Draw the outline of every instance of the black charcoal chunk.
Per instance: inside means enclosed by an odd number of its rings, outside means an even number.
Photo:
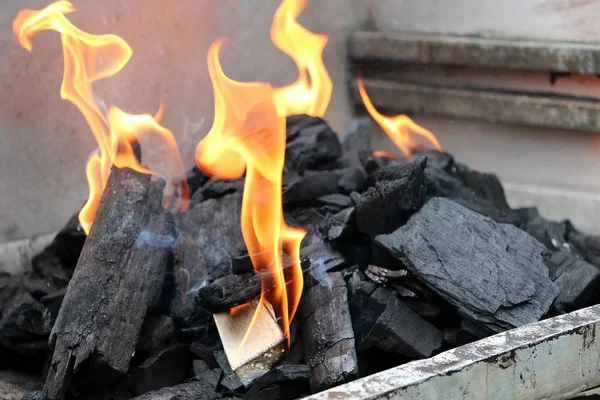
[[[214,391],[207,383],[200,381],[191,381],[193,382],[184,383],[176,386],[168,387],[133,398],[132,400],[216,400],[221,398],[221,395]]]
[[[287,174],[284,178],[282,193],[282,201],[284,205],[291,204],[311,202],[315,201],[319,198],[327,195],[339,193],[340,191],[339,184],[341,177],[339,173],[335,171],[325,170],[321,171],[313,170],[307,170],[301,175]]]
[[[261,290],[261,281],[259,275],[252,273],[238,275],[227,275],[217,279],[213,282],[199,289],[195,299],[197,305],[213,313],[227,312],[231,308],[245,303],[260,296]]]
[[[310,368],[306,365],[301,365],[283,364],[274,368],[256,380],[246,394],[243,399],[254,400],[290,400],[302,397],[308,393],[308,383],[310,375]]]
[[[181,383],[187,376],[191,366],[191,357],[187,345],[174,345],[155,354],[142,363],[135,371],[133,377],[135,391],[137,395],[142,394],[168,386],[172,386]]]
[[[494,332],[499,332],[537,321],[545,314],[558,294],[558,288],[551,280],[542,256],[546,248],[527,233],[509,224],[499,224],[448,199],[435,198],[428,201],[419,212],[412,217],[405,226],[390,234],[377,236],[376,242],[405,264],[414,275],[456,308],[464,316]]]
[[[443,336],[442,332],[419,316],[387,289],[379,286],[363,277],[361,273],[355,272],[349,282],[350,300],[350,307],[357,345],[357,350],[362,351],[375,348],[413,358],[425,358],[431,356],[441,345]]]
[[[348,302],[348,293],[345,282],[340,272],[328,274],[330,283],[326,285],[309,280],[300,304],[300,315],[302,323],[302,336],[305,359],[310,367],[310,385],[312,392],[318,392],[358,378],[358,360],[356,352],[354,335]]]
[[[138,346],[149,353],[154,353],[166,348],[174,338],[175,330],[175,326],[173,321],[169,316],[161,315],[160,316],[147,318],[143,325],[138,344]]]
[[[323,119],[306,115],[294,115],[287,118],[286,124],[287,132],[287,138],[285,160],[286,166],[297,171],[302,172],[308,169],[325,169],[335,163],[342,156],[342,150],[340,142],[336,133],[332,131],[328,125]]]
[[[557,309],[562,312],[569,312],[590,305],[588,303],[597,290],[600,279],[600,271],[594,266],[566,251],[554,252],[546,259],[546,264],[549,268],[554,282],[559,289],[559,293],[554,304]]]
[[[330,217],[327,224],[328,228],[328,236],[329,240],[335,240],[350,237],[356,229],[356,207],[350,207],[345,209]]]
[[[393,176],[393,180],[382,180],[378,182],[364,193],[357,205],[357,226],[360,231],[373,237],[379,234],[391,232],[406,223],[409,217],[421,207],[424,201],[425,192],[424,181],[425,159],[417,159],[412,163],[399,167],[393,173],[385,174],[386,178]]]

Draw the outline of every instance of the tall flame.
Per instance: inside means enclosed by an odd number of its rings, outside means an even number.
[[[262,277],[262,290],[260,302],[268,301],[273,307],[281,327],[289,342],[289,325],[295,315],[303,288],[303,277],[299,259],[300,243],[305,233],[302,229],[288,227],[284,221],[281,196],[282,188],[282,175],[285,152],[285,118],[278,113],[275,104],[275,94],[270,84],[259,82],[237,82],[227,77],[222,69],[219,58],[224,42],[217,39],[208,50],[208,69],[214,91],[215,105],[215,117],[210,131],[198,145],[196,151],[196,161],[199,167],[208,173],[223,179],[234,179],[245,175],[245,185],[242,204],[241,229],[254,268]],[[284,266],[284,254],[290,261],[288,266]],[[258,310],[248,331],[252,329],[257,317]]]
[[[285,116],[297,114],[306,114],[314,116],[323,117],[330,102],[333,86],[331,79],[323,62],[322,55],[328,40],[327,36],[313,33],[302,26],[296,20],[304,8],[306,0],[283,0],[275,13],[271,28],[271,38],[275,46],[292,58],[296,64],[299,72],[297,80],[291,85],[274,89],[275,105],[279,114]]]
[[[384,116],[375,108],[367,94],[363,82],[362,77],[358,78],[358,86],[360,95],[365,107],[371,116],[384,131],[388,136],[404,154],[407,158],[411,158],[411,149],[415,148],[416,144],[411,137],[412,132],[424,138],[439,151],[443,151],[442,147],[433,133],[417,124],[405,115],[400,115],[393,117]]]
[[[77,10],[69,1],[58,1],[41,10],[22,10],[13,21],[13,31],[21,45],[28,51],[32,51],[32,37],[39,31],[52,30],[60,33],[63,48],[64,66],[63,80],[60,93],[62,99],[70,101],[81,111],[97,142],[98,148],[89,159],[86,169],[90,193],[87,201],[79,215],[80,223],[87,234],[90,230],[99,201],[108,179],[113,164],[120,168],[127,167],[143,173],[157,173],[139,164],[132,147],[143,135],[156,136],[166,145],[167,151],[165,156],[174,167],[174,174],[163,171],[159,174],[171,184],[167,186],[166,198],[175,197],[177,206],[183,209],[187,207],[189,192],[182,163],[172,133],[159,125],[158,121],[149,115],[130,115],[115,107],[110,107],[107,116],[93,96],[92,85],[95,81],[115,75],[126,65],[133,53],[128,44],[120,37],[112,34],[92,35],[77,28],[64,16]]]

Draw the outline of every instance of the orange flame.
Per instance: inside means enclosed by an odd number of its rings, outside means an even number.
[[[274,91],[270,84],[259,82],[237,82],[227,77],[222,69],[219,58],[224,42],[217,39],[208,50],[208,69],[214,91],[215,105],[214,122],[208,134],[198,145],[196,151],[196,161],[199,167],[208,173],[223,179],[234,179],[245,175],[245,185],[242,204],[241,223],[242,233],[255,270],[262,275],[262,290],[260,302],[268,301],[273,307],[281,327],[289,342],[289,325],[295,315],[303,287],[303,277],[299,259],[300,243],[305,234],[303,230],[287,226],[284,220],[281,197],[286,134],[284,117],[277,113],[274,101]],[[284,269],[283,254],[291,258],[291,265]],[[257,311],[246,334],[250,332],[257,318]]]
[[[128,44],[120,37],[112,34],[92,35],[77,28],[64,16],[77,10],[69,1],[58,1],[41,10],[22,10],[13,21],[13,31],[22,47],[31,52],[33,47],[31,39],[38,31],[51,30],[60,32],[63,50],[64,64],[63,80],[60,93],[62,99],[70,101],[81,111],[97,142],[98,148],[89,159],[86,169],[90,193],[86,203],[80,212],[79,219],[84,231],[89,234],[94,216],[113,164],[120,168],[127,167],[143,173],[156,173],[137,162],[132,146],[143,135],[150,134],[158,136],[168,147],[166,158],[174,161],[175,174],[159,175],[171,179],[166,198],[172,195],[178,196],[176,204],[185,210],[189,193],[182,164],[172,133],[159,125],[157,121],[148,115],[130,115],[114,107],[110,108],[108,118],[93,97],[92,82],[115,75],[126,65],[132,55],[132,51]]]
[[[405,115],[400,115],[393,117],[385,116],[378,112],[372,103],[366,92],[362,78],[363,77],[359,77],[358,84],[360,95],[365,107],[371,116],[384,131],[388,136],[404,154],[408,158],[412,157],[411,152],[416,146],[410,135],[413,132],[429,141],[438,151],[442,152],[443,150],[434,134],[417,124]]]
[[[297,114],[307,114],[313,116],[323,117],[330,102],[333,86],[331,79],[323,62],[322,55],[328,40],[327,36],[313,33],[302,26],[296,20],[304,8],[306,0],[283,0],[275,13],[271,28],[271,38],[275,46],[292,58],[296,64],[299,71],[298,79],[292,84],[284,87],[274,89],[275,105],[279,114],[285,116]]]

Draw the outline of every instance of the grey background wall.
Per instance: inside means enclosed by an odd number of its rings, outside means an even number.
[[[277,85],[289,84],[297,77],[294,63],[270,43],[269,32],[272,16],[279,2],[275,0],[72,0],[79,10],[71,19],[82,29],[95,33],[111,32],[122,36],[135,51],[130,63],[115,77],[99,82],[95,87],[100,99],[134,113],[154,112],[162,99],[166,106],[163,124],[175,132],[186,165],[191,166],[194,146],[208,130],[212,121],[212,92],[206,71],[206,49],[215,38],[226,35],[230,40],[222,59],[227,74],[238,80],[268,80]],[[56,230],[81,206],[87,193],[84,171],[85,161],[96,145],[79,111],[58,97],[62,74],[62,58],[59,36],[55,33],[40,33],[34,40],[33,55],[20,48],[11,31],[12,20],[21,8],[41,8],[51,2],[47,0],[0,0],[0,242],[38,233]],[[369,27],[378,29],[579,40],[597,40],[600,29],[594,16],[600,15],[600,2],[581,0],[505,0],[501,2],[489,0],[309,0],[300,21],[313,31],[327,33],[331,38],[325,52],[325,61],[334,81],[334,95],[326,118],[340,131],[352,115],[346,88],[345,34],[350,30]],[[543,212],[552,217],[572,217],[588,230],[600,231],[598,217],[590,213],[599,205],[600,179],[595,178],[600,170],[600,144],[596,135],[573,132],[526,129],[439,118],[419,118],[415,119],[435,132],[444,146],[460,159],[486,171],[497,171],[507,186],[513,204],[541,203]],[[381,146],[387,145],[382,137]]]

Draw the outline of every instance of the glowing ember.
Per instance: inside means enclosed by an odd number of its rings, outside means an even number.
[[[365,90],[363,80],[359,76],[358,84],[360,95],[365,107],[371,116],[384,131],[388,136],[404,154],[407,158],[411,158],[411,149],[416,148],[416,143],[411,137],[412,132],[424,138],[439,151],[443,151],[441,146],[433,133],[422,127],[417,124],[405,115],[400,115],[393,117],[385,116],[378,112],[372,103]]]
[[[130,115],[112,106],[107,117],[94,98],[92,87],[93,82],[116,74],[126,65],[132,55],[132,51],[128,44],[120,37],[112,34],[94,35],[79,30],[64,16],[77,10],[69,1],[58,1],[41,10],[24,10],[19,13],[13,23],[13,30],[21,45],[29,51],[33,50],[31,39],[38,31],[52,30],[60,33],[63,47],[64,63],[63,80],[60,93],[62,98],[71,102],[81,111],[97,141],[98,149],[92,153],[86,168],[90,194],[79,215],[80,223],[87,234],[91,228],[94,216],[113,164],[120,168],[127,167],[143,173],[156,173],[166,179],[172,185],[167,185],[166,200],[170,197],[176,198],[175,204],[185,210],[189,193],[181,160],[172,133],[159,125],[151,115]],[[158,173],[143,166],[137,161],[132,147],[142,135],[156,136],[166,145],[167,151],[164,158],[170,161],[170,167],[174,173]]]
[[[271,28],[271,38],[276,47],[291,57],[296,64],[299,71],[298,79],[291,85],[274,89],[275,105],[279,114],[285,116],[297,114],[307,114],[312,116],[323,117],[330,101],[333,85],[322,58],[323,51],[328,39],[326,35],[315,34],[299,24],[296,20],[304,8],[306,0],[284,0],[276,10]]]
[[[282,176],[285,152],[285,118],[276,111],[274,91],[270,84],[259,82],[237,82],[227,77],[221,68],[219,56],[224,41],[218,40],[210,46],[208,54],[208,67],[215,98],[215,115],[213,124],[208,134],[198,145],[196,151],[196,161],[199,167],[208,173],[223,179],[235,179],[245,175],[245,186],[243,196],[241,222],[242,233],[255,270],[263,275],[260,303],[268,302],[272,305],[280,325],[289,342],[289,325],[295,314],[303,288],[303,276],[299,261],[299,248],[305,232],[300,229],[288,227],[284,221],[281,196]],[[245,341],[263,307],[258,307],[245,336]],[[291,264],[284,266],[283,259],[284,253]]]

